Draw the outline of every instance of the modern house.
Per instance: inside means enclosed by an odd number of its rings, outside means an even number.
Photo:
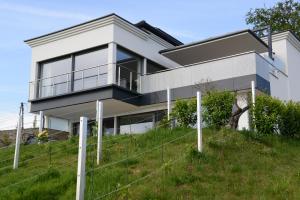
[[[171,89],[173,103],[177,99],[196,97],[196,91],[213,88],[230,90],[239,92],[241,106],[248,104],[245,95],[251,88],[251,81],[255,81],[256,91],[268,93],[283,100],[300,100],[299,82],[300,68],[300,41],[292,32],[288,31],[272,35],[272,53],[269,52],[271,44],[268,45],[267,38],[259,38],[252,30],[244,30],[188,44],[184,44],[160,29],[151,25],[144,21],[134,24],[115,14],[111,14],[106,16],[58,31],[24,41],[32,48],[32,57],[29,99],[31,113],[37,113],[42,110],[45,115],[45,127],[65,131],[76,133],[80,116],[86,116],[95,121],[96,111],[96,101],[101,100],[104,105],[104,128],[106,133],[123,133],[128,132],[137,133],[153,127],[166,114],[167,86]],[[239,129],[248,128],[248,113],[244,113],[239,122]]]

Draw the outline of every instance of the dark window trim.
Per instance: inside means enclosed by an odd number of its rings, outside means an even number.
[[[165,69],[171,69],[169,68],[168,68],[150,59],[135,52],[127,48],[122,46],[122,45],[117,44],[117,50],[118,48],[119,47],[124,50],[127,51],[128,51],[134,54],[138,57],[141,58],[141,63],[144,58],[147,59],[147,63],[149,61],[154,63],[164,68]]]
[[[153,73],[149,73],[148,70],[148,62],[153,63],[156,65],[158,65],[161,69],[162,67],[162,70],[170,69],[168,68],[163,66],[151,60],[148,61],[147,59],[147,74],[151,74]],[[162,71],[160,70],[158,71],[157,72],[158,72]],[[152,72],[155,73],[156,73],[156,72]]]
[[[145,57],[129,49],[118,44],[117,43],[117,48],[116,48],[118,52],[118,48],[122,51],[129,52],[133,56],[138,59],[142,59]]]

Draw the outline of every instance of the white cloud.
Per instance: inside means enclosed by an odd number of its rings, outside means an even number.
[[[92,18],[91,16],[79,13],[77,13],[62,11],[46,9],[38,7],[29,6],[25,5],[8,3],[0,3],[0,10],[14,12],[24,14],[34,15],[38,16],[47,17],[57,18],[64,19],[86,20],[88,20]]]

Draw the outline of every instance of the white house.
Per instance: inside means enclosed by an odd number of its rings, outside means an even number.
[[[266,38],[259,38],[252,30],[244,30],[208,39],[185,45],[170,35],[158,28],[151,25],[144,21],[134,24],[115,14],[111,14],[88,22],[24,41],[32,48],[32,56],[29,99],[31,113],[37,113],[43,110],[46,117],[44,127],[76,133],[80,116],[85,116],[94,121],[96,113],[96,101],[101,100],[104,104],[104,127],[106,133],[142,132],[150,128],[166,114],[166,88],[170,86],[173,102],[177,99],[194,97],[199,88],[213,87],[217,89],[225,89],[239,92],[241,98],[240,103],[246,105],[242,97],[250,90],[251,80],[255,80],[257,92],[264,92],[284,100],[300,101],[300,93],[298,87],[300,83],[298,77],[300,73],[300,41],[292,32],[288,31],[272,35],[272,47],[273,55],[268,54],[270,49]],[[248,128],[248,113],[244,113],[239,122],[239,128]]]

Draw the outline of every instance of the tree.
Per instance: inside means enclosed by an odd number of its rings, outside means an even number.
[[[264,27],[270,25],[273,32],[277,32],[289,30],[293,31],[300,38],[300,3],[296,1],[292,0],[285,0],[277,3],[274,7],[268,8],[260,8],[252,9],[247,13],[246,18],[246,23],[253,25],[253,28],[256,29]],[[261,30],[257,33],[261,36],[264,34]]]
[[[219,129],[229,124],[231,116],[232,116],[232,112],[235,99],[235,94],[232,93],[228,91],[210,91],[204,96],[202,101],[203,111],[203,119],[207,126],[212,128]]]
[[[250,104],[249,98],[247,94],[246,95],[242,95],[238,96],[237,92],[234,92],[234,103],[233,105],[231,117],[230,116],[229,123],[230,127],[235,130],[238,128],[238,124],[239,120],[243,113],[244,113],[250,109],[249,102]],[[243,107],[239,105],[238,101],[239,101],[243,104],[249,104]]]
[[[180,127],[186,127],[193,126],[196,124],[197,118],[196,114],[197,108],[197,102],[196,98],[191,98],[193,99],[185,100],[177,100],[173,109],[171,115],[173,118],[176,118],[177,122]]]

